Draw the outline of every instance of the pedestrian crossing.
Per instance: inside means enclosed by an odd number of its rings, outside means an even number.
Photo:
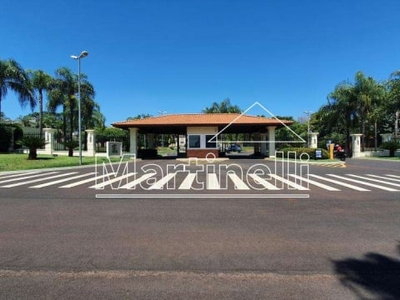
[[[313,174],[306,174],[302,176],[294,174],[287,174],[283,175],[269,174],[263,177],[257,174],[250,174],[243,178],[234,173],[227,173],[225,177],[212,173],[206,174],[200,180],[195,173],[169,173],[164,176],[160,176],[154,172],[140,174],[135,172],[117,175],[113,173],[101,174],[94,172],[81,173],[77,171],[62,172],[58,171],[30,171],[32,172],[0,173],[0,189],[22,188],[37,189],[55,188],[66,189],[81,187],[93,190],[117,189],[122,190],[128,190],[133,189],[151,191],[163,190],[173,193],[174,190],[183,191],[198,191],[202,190],[213,191],[224,190],[247,191],[260,191],[264,190],[275,191],[291,190],[301,191],[322,190],[332,192],[349,191],[366,192],[376,190],[388,192],[400,192],[400,175],[388,174],[346,174],[340,175],[329,173],[321,175]]]

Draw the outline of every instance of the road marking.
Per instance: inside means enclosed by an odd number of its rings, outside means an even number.
[[[76,186],[85,184],[93,181],[98,180],[107,176],[115,174],[113,173],[108,173],[110,174],[106,174],[99,176],[97,175],[92,178],[91,178],[84,180],[79,181],[69,184],[58,187],[60,188],[69,188],[74,187]]]
[[[368,176],[376,178],[379,178],[390,181],[400,182],[400,179],[390,178],[384,176],[380,176],[371,174],[365,174]],[[390,175],[385,175],[388,176]]]
[[[287,185],[294,188],[294,189],[301,190],[308,190],[310,189],[303,186],[292,182],[284,178],[274,174],[271,174],[270,176],[281,181]]]
[[[96,172],[91,172],[93,173],[88,173],[75,176],[62,179],[45,183],[38,185],[32,186],[29,188],[41,188],[61,183],[72,180],[77,179],[84,177],[91,176],[96,174]]]
[[[380,180],[366,177],[362,176],[355,175],[351,174],[349,174],[349,176],[362,179],[367,179],[367,180],[379,183],[383,183],[384,184],[393,186],[400,187],[400,184],[396,184],[396,183],[389,182],[386,180]]]
[[[352,182],[358,183],[364,185],[365,185],[376,188],[388,191],[400,191],[395,189],[385,187],[378,185],[370,183],[363,181],[353,179],[344,177],[343,176],[339,176],[334,174],[326,174],[329,176],[341,179]]]
[[[32,172],[27,172],[11,173],[1,174],[0,177],[0,179],[7,178],[17,177],[20,176],[32,174],[36,174],[40,171],[30,171]]]
[[[192,186],[193,182],[196,177],[196,174],[192,173],[189,173],[182,182],[180,186],[179,187],[180,190],[190,190]]]
[[[151,177],[156,175],[156,173],[152,172],[150,173],[144,174],[144,175],[135,180],[124,185],[119,188],[123,189],[129,189],[134,187],[144,181]]]
[[[337,185],[343,186],[354,190],[361,191],[371,191],[369,190],[364,188],[349,184],[339,181],[328,178],[313,174],[309,174],[309,176],[322,180],[327,181],[333,183]]]
[[[43,178],[36,179],[28,181],[21,182],[13,184],[3,186],[1,187],[8,188],[24,185],[25,185],[37,182],[44,181],[49,179],[53,179],[61,177],[63,177],[75,174],[78,172],[71,172],[69,173],[65,173],[52,176]],[[55,173],[57,173],[56,171]]]
[[[41,173],[27,176],[16,178],[9,179],[0,181],[0,184],[6,183],[10,182],[23,180],[37,177],[42,176],[53,174],[59,173],[57,172],[48,172],[46,173]]]
[[[130,173],[120,176],[114,178],[107,181],[101,182],[103,183],[96,184],[92,186],[88,187],[94,189],[99,189],[103,188],[108,185],[112,185],[110,184],[120,181],[129,177],[137,173],[130,172]],[[115,173],[110,173],[113,174]],[[120,188],[122,187],[117,187]]]
[[[241,178],[234,173],[228,173],[229,178],[231,179],[234,184],[236,190],[250,190],[250,189],[241,179]]]
[[[270,194],[266,193],[260,194],[237,194],[211,194],[203,193],[199,194],[195,193],[186,194],[165,193],[161,194],[96,194],[96,199],[111,199],[115,200],[118,199],[230,199],[228,200],[237,199],[245,199],[249,200],[256,199],[306,199],[310,198],[310,194],[287,194],[283,193],[275,194],[276,193]]]
[[[206,177],[206,189],[209,190],[218,190],[220,189],[220,185],[218,181],[217,175],[214,173],[208,173]]]
[[[175,177],[176,173],[168,173],[168,174],[155,183],[150,186],[149,189],[163,189],[163,186],[174,177]]]
[[[385,175],[387,176],[396,178],[400,178],[400,176],[396,175],[388,174]]]
[[[291,174],[289,175],[295,178],[299,179],[303,181],[305,181],[311,184],[319,187],[329,191],[339,191],[341,190],[324,184],[313,180],[312,179],[308,179],[294,174]]]
[[[256,183],[261,185],[269,190],[282,190],[259,176],[255,174],[249,174],[249,176],[253,178]]]

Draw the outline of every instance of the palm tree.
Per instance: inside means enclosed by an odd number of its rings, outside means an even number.
[[[70,130],[69,139],[72,140],[73,125],[73,113],[75,105],[76,107],[75,100],[76,80],[74,75],[71,70],[65,67],[63,67],[56,70],[56,75],[50,90],[48,94],[49,99],[48,104],[48,109],[53,113],[55,113],[58,107],[62,105],[63,125],[63,133],[64,139],[67,139],[67,116],[69,111],[70,123]]]
[[[81,113],[83,121],[82,123],[84,124],[84,129],[87,129],[93,126],[92,121],[93,115],[95,111],[100,111],[100,107],[99,104],[95,102],[93,98],[95,97],[95,92],[94,88],[91,83],[87,80],[87,76],[85,74],[81,74],[81,90],[80,88],[81,96],[80,94],[81,100]]]
[[[32,89],[38,93],[39,111],[39,127],[40,137],[42,137],[43,117],[43,95],[44,91],[49,91],[51,84],[53,80],[51,76],[41,70],[28,70],[27,73],[30,79],[30,83],[32,87]]]
[[[355,76],[355,82],[353,88],[353,95],[357,104],[357,112],[360,118],[361,125],[362,141],[361,145],[363,151],[365,147],[366,127],[368,120],[372,118],[376,121],[377,116],[376,111],[374,112],[385,97],[385,91],[384,86],[378,83],[371,77],[367,77],[361,72],[357,72]]]
[[[351,130],[358,119],[355,98],[353,92],[353,86],[347,82],[343,82],[335,87],[335,90],[328,95],[328,104],[320,108],[316,116],[321,124],[322,123],[328,132],[343,132],[345,136],[346,146],[349,149],[351,144],[350,137]]]
[[[209,108],[207,107],[202,111],[205,113],[240,113],[243,111],[236,105],[232,105],[229,98],[225,98],[221,103],[214,102]]]
[[[17,94],[20,105],[23,107],[29,102],[32,111],[36,105],[36,102],[31,89],[29,85],[29,80],[27,75],[23,68],[13,59],[8,60],[0,60],[0,121],[2,116],[1,109],[1,102],[7,95],[8,90],[12,90]]]
[[[53,80],[52,87],[49,93],[49,98],[48,107],[51,112],[55,113],[58,107],[62,105],[63,123],[63,134],[66,140],[72,141],[74,131],[78,126],[78,100],[75,95],[78,89],[78,75],[72,73],[70,69],[64,67],[57,70],[55,79]],[[94,101],[95,92],[93,87],[84,74],[81,74],[81,92],[80,96],[81,100],[81,108],[82,116],[84,120],[83,124],[89,124],[88,121],[92,116],[97,105]],[[69,121],[69,131],[67,135],[67,121]]]

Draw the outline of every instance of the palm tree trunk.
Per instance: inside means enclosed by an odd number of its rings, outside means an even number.
[[[39,91],[39,137],[42,138],[43,134],[42,122],[43,120],[43,93],[40,89]]]

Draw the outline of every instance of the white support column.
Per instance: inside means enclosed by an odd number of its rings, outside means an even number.
[[[275,132],[276,126],[272,126],[268,127],[268,132],[269,150],[269,157],[275,157]]]
[[[310,148],[318,148],[318,137],[317,137],[319,133],[317,132],[310,132]]]
[[[87,155],[92,157],[95,156],[95,141],[96,143],[95,135],[95,131],[91,129],[87,130],[85,130],[87,133]]]
[[[129,128],[130,134],[130,154],[134,154],[137,155],[137,144],[138,128]]]
[[[55,129],[49,128],[43,128],[44,135],[46,144],[45,145],[45,154],[47,154],[52,155],[54,150],[54,137]]]
[[[362,134],[351,134],[352,140],[352,157],[355,158],[360,157],[361,155],[361,139]]]

